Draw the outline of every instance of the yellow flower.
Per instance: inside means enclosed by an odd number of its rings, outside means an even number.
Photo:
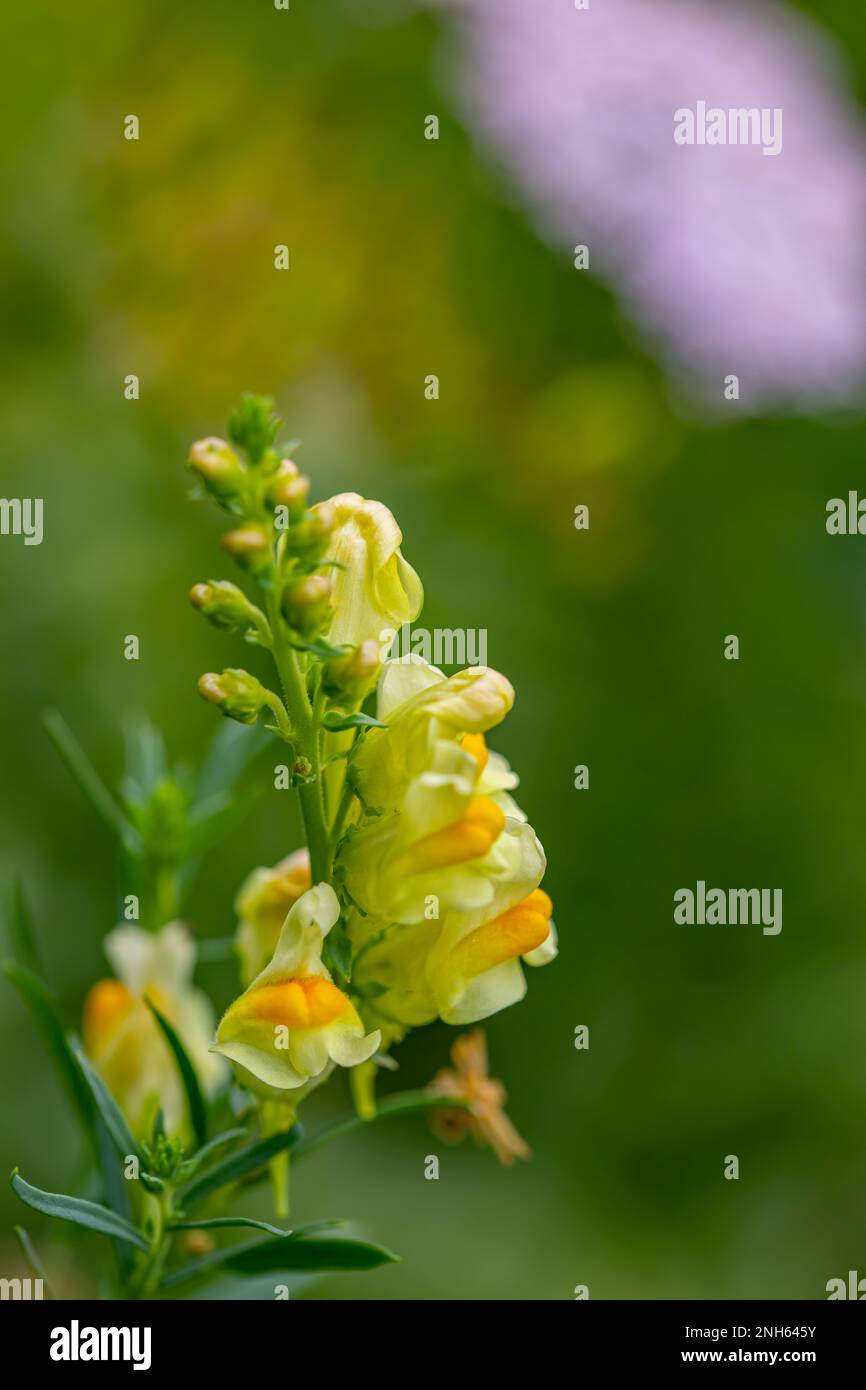
[[[429,1093],[447,1099],[458,1099],[469,1103],[468,1109],[454,1107],[433,1111],[430,1116],[430,1124],[437,1136],[450,1143],[456,1142],[470,1133],[477,1144],[491,1146],[502,1165],[510,1165],[517,1159],[529,1159],[532,1152],[503,1110],[507,1096],[503,1084],[489,1075],[488,1056],[485,1035],[480,1029],[457,1037],[451,1049],[453,1068],[440,1070],[428,1089]]]
[[[153,934],[131,924],[118,926],[105,938],[105,951],[117,978],[100,981],[89,991],[84,1004],[82,1030],[84,1047],[138,1134],[149,1133],[157,1108],[162,1108],[169,1133],[181,1132],[185,1119],[185,1098],[177,1067],[158,1024],[143,1000],[148,997],[178,1032],[206,1091],[212,1094],[224,1074],[224,1065],[208,1051],[214,1024],[213,1011],[205,995],[191,985],[195,961],[195,943],[184,925],[175,921]]]
[[[353,940],[361,940],[353,977],[361,994],[369,992],[371,1010],[386,1023],[396,1024],[400,1030],[439,1019],[457,1025],[479,1021],[522,999],[527,989],[520,961],[537,966],[554,957],[549,945],[553,933],[550,897],[536,886],[544,873],[544,855],[531,828],[523,822],[508,822],[504,838],[503,855],[510,869],[494,882],[488,903],[481,908],[446,912],[442,920],[424,920],[411,925],[396,924],[376,931],[375,923],[358,918],[349,925]]]
[[[511,879],[517,850],[504,812],[490,797],[478,796],[461,775],[438,780],[442,774],[421,774],[411,785],[404,809],[360,824],[347,838],[340,852],[340,863],[351,899],[372,921],[414,923],[449,910],[485,906],[493,900],[496,884]]]
[[[321,883],[305,892],[291,909],[283,926],[272,960],[222,1017],[213,1050],[231,1059],[243,1084],[269,1098],[294,1090],[321,1075],[335,1063],[347,1067],[368,1060],[381,1042],[378,1031],[365,1036],[364,1026],[352,1002],[333,983],[321,957],[324,938],[339,918],[339,904],[331,886]]]
[[[508,826],[526,820],[507,792],[517,781],[504,760],[489,753],[482,730],[503,717],[513,700],[513,690],[504,677],[486,668],[473,668],[449,679],[425,663],[389,662],[380,681],[378,714],[389,727],[367,733],[352,761],[351,776],[365,806],[375,805],[352,829],[340,852],[340,865],[350,897],[373,922],[412,924],[446,911],[482,908],[492,903],[497,886],[510,881],[520,848]],[[539,879],[544,867],[538,846]],[[530,831],[528,842],[538,845]]]
[[[482,770],[472,752],[459,747],[463,736],[483,734],[502,721],[513,705],[514,690],[506,678],[488,667],[469,668],[447,679],[439,670],[418,658],[385,662],[379,682],[376,717],[389,727],[369,730],[352,762],[351,776],[365,806],[379,812],[400,807],[412,779],[423,772],[446,773],[464,770],[474,787]],[[492,760],[487,791],[506,790],[517,783],[502,758]],[[502,789],[493,784],[503,781]]]
[[[289,911],[311,884],[309,852],[304,849],[295,852],[271,868],[257,868],[247,877],[235,900],[235,909],[239,918],[235,944],[241,963],[241,979],[247,986],[272,957],[284,922]]]
[[[544,963],[534,954],[548,942],[551,931],[552,902],[543,890],[535,889],[518,903],[491,919],[476,913],[454,914],[447,918],[426,963],[426,972],[440,1017],[447,1023],[460,1025],[478,1021],[522,999],[526,991],[526,983],[520,963],[521,956],[528,964]]]
[[[474,1022],[520,999],[526,991],[520,959],[537,966],[554,957],[556,950],[549,897],[538,889],[546,867],[542,847],[510,793],[518,781],[505,760],[489,751],[483,732],[501,720],[513,702],[513,690],[503,676],[486,668],[473,668],[449,679],[425,662],[388,662],[380,682],[378,714],[389,727],[367,733],[352,761],[351,775],[367,810],[340,847],[337,868],[357,909],[347,925],[356,952],[355,983],[390,1033],[440,1017],[450,1023]]]
[[[402,534],[392,514],[382,503],[366,500],[353,492],[336,495],[322,506],[332,509],[334,525],[326,558],[339,564],[332,569],[334,616],[326,638],[333,644],[358,646],[367,639],[379,642],[383,629],[397,628],[417,617],[424,599],[420,578],[400,553]]]

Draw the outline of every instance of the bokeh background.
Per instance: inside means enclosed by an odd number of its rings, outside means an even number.
[[[490,141],[496,101],[546,88],[537,75],[497,95],[473,64],[473,37],[451,10],[375,0],[293,0],[289,14],[258,1],[16,3],[5,23],[0,239],[2,494],[45,498],[44,545],[2,537],[1,859],[24,877],[52,982],[73,1024],[86,989],[105,969],[99,941],[116,920],[119,886],[113,844],[82,801],[40,726],[41,709],[58,707],[109,781],[120,776],[122,719],[142,710],[163,727],[173,758],[200,759],[215,722],[194,691],[199,672],[233,662],[231,643],[200,622],[185,598],[193,581],[230,574],[216,550],[220,519],[188,500],[183,461],[190,439],[218,431],[242,389],[273,394],[320,497],[351,488],[390,504],[427,590],[424,625],[487,629],[489,662],[513,679],[518,703],[494,741],[522,773],[521,800],[545,845],[562,946],[558,964],[532,975],[527,1001],[488,1023],[492,1063],[535,1158],[508,1172],[468,1144],[445,1152],[418,1118],[388,1123],[328,1149],[297,1173],[293,1197],[298,1220],[344,1215],[403,1256],[402,1265],[321,1282],[315,1297],[568,1299],[584,1283],[593,1298],[822,1298],[827,1279],[866,1267],[866,862],[866,540],[826,536],[825,502],[861,484],[866,436],[857,390],[861,99],[866,95],[866,23],[859,0],[827,0],[768,12],[762,43],[769,64],[814,51],[817,29],[789,28],[795,14],[820,27],[827,50],[814,100],[837,104],[829,152],[842,162],[830,225],[791,226],[801,252],[788,265],[800,318],[786,324],[784,283],[740,319],[753,364],[739,404],[722,402],[714,300],[654,304],[648,320],[618,290],[633,204],[596,202],[569,238],[563,214],[543,215],[551,180],[529,189],[515,123]],[[27,1017],[4,983],[0,1032],[4,1163],[53,1191],[75,1183],[83,1154],[74,1119]],[[263,768],[265,791],[250,817],[203,867],[188,912],[202,939],[231,932],[235,888],[253,865],[272,863],[297,844],[298,826]],[[696,882],[784,889],[784,929],[674,927],[672,893]],[[767,217],[744,222],[728,199],[707,213],[707,260],[742,285]],[[446,1059],[450,1031],[440,1024],[410,1037],[394,1085],[423,1084]],[[820,148],[790,167],[804,209],[826,162]],[[235,990],[231,967],[212,964],[198,974],[221,1008]],[[773,363],[773,332],[801,346],[761,391],[760,358]],[[690,384],[670,347],[699,339],[707,349]],[[642,68],[623,14],[615,70]],[[348,1103],[338,1083],[314,1102],[320,1120]],[[840,292],[829,334],[838,367],[827,373],[827,285]],[[573,269],[572,245],[588,239],[596,259],[587,273]],[[69,1290],[91,1293],[87,1269],[66,1265]],[[554,169],[577,210],[591,196]],[[722,660],[725,634],[740,635],[740,662]],[[290,245],[291,271],[273,270],[273,246]],[[423,1180],[427,1153],[441,1153],[440,1181]],[[138,143],[121,138],[126,113],[141,119]],[[141,376],[141,400],[123,399],[126,374]],[[573,530],[576,504],[590,505],[590,531]],[[724,1156],[740,1156],[740,1181],[723,1180]],[[141,660],[122,659],[127,633],[140,636]],[[574,1051],[575,1025],[590,1026],[590,1051]],[[590,766],[590,790],[573,789],[575,764]],[[440,375],[441,399],[424,400],[426,374]],[[3,1231],[22,1214],[5,1189]],[[428,113],[441,119],[438,142],[423,137]],[[493,7],[478,0],[474,23],[493,23]],[[743,235],[714,244],[726,217]],[[794,109],[788,114],[792,159],[799,159]]]

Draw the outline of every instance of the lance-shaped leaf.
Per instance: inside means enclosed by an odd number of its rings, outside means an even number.
[[[240,1216],[228,1216],[197,1220],[178,1220],[170,1223],[166,1229],[175,1231],[192,1230],[207,1230],[229,1228],[248,1228],[262,1231],[277,1237],[285,1237],[292,1234],[291,1230],[285,1229],[264,1221]]]
[[[297,1123],[289,1130],[280,1132],[246,1146],[206,1171],[183,1188],[179,1195],[179,1202],[186,1211],[222,1187],[234,1182],[257,1170],[262,1169],[278,1154],[291,1149],[299,1142],[303,1131]]]
[[[43,724],[62,760],[98,816],[131,854],[140,855],[142,851],[141,837],[129,821],[95,770],[66,722],[56,710],[46,710],[43,715]]]
[[[12,1172],[10,1180],[13,1189],[21,1200],[33,1209],[56,1219],[63,1220],[129,1243],[144,1251],[149,1249],[147,1240],[139,1230],[107,1207],[68,1195],[48,1192],[33,1186],[21,1178],[16,1167]]]
[[[291,641],[290,644],[294,649],[308,653],[321,660],[343,657],[352,649],[349,645],[336,646],[321,638],[310,641]],[[330,567],[344,569],[346,567],[338,562],[331,562]]]
[[[370,715],[361,712],[345,713],[334,710],[327,714],[322,722],[325,729],[332,732],[344,731],[356,728],[385,728],[389,726]]]
[[[49,1298],[56,1299],[56,1294],[43,1266],[42,1262],[28,1233],[22,1226],[16,1225],[13,1230],[24,1255],[37,1277],[42,1281]]]
[[[205,1104],[195,1069],[177,1032],[151,1000],[146,998],[145,1001],[153,1014],[175,1058],[184,1088],[188,1104],[191,1121],[198,1145],[204,1145],[207,1138],[207,1116]]]
[[[460,1098],[445,1097],[426,1091],[408,1091],[393,1095],[377,1103],[376,1112],[368,1116],[351,1114],[311,1135],[300,1140],[297,1148],[296,1159],[312,1151],[326,1142],[391,1117],[415,1113],[452,1109],[466,1110],[470,1108],[470,1101]]]
[[[108,1206],[123,1220],[129,1220],[131,1216],[129,1197],[129,1184],[117,1159],[113,1142],[100,1115],[95,1112],[93,1119],[98,1164],[102,1179],[103,1195]],[[125,1280],[131,1269],[134,1257],[129,1245],[120,1239],[112,1242],[121,1278]]]
[[[230,1145],[240,1138],[249,1138],[249,1130],[242,1128],[235,1128],[226,1131],[212,1139],[201,1148],[190,1158],[185,1160],[180,1169],[184,1179],[188,1179],[203,1166],[210,1162],[219,1150]]]
[[[212,798],[219,795],[225,795],[233,789],[261,755],[271,746],[271,742],[259,726],[249,727],[225,720],[218,728],[200,771],[196,788],[194,809],[198,809]]]
[[[276,1272],[312,1272],[365,1271],[399,1261],[399,1256],[383,1247],[368,1242],[345,1238],[308,1239],[292,1235],[286,1237],[220,1250],[167,1274],[162,1283],[164,1289],[172,1288],[185,1282],[228,1270],[248,1275]]]
[[[6,902],[4,906],[8,938],[14,959],[37,974],[41,967],[31,918],[20,877],[15,873],[8,882]]]
[[[38,976],[26,967],[13,961],[3,963],[3,972],[22,998],[45,1041],[82,1120],[89,1127],[92,1115],[89,1090],[83,1079],[75,1058],[71,1051],[52,995]]]
[[[69,1034],[68,1044],[74,1059],[112,1142],[121,1157],[135,1156],[142,1160],[144,1156],[121,1110],[85,1054],[80,1042],[75,1035]]]

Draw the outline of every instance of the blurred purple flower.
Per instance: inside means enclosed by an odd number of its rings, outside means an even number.
[[[745,409],[807,409],[850,401],[862,388],[866,366],[866,281],[863,232],[866,225],[866,157],[858,117],[829,41],[815,25],[774,3],[692,0],[590,0],[589,10],[576,10],[572,0],[433,0],[456,14],[464,41],[458,90],[470,123],[520,187],[550,237],[590,247],[591,265],[614,283],[632,317],[692,394],[720,400],[723,375],[737,373]],[[724,108],[783,108],[783,149],[775,158],[753,145],[683,146],[674,142],[674,111],[701,102]]]

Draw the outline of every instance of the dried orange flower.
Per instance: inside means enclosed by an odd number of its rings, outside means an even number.
[[[502,1164],[509,1165],[518,1159],[531,1158],[531,1149],[515,1128],[503,1109],[507,1096],[503,1083],[490,1076],[486,1040],[483,1030],[478,1029],[457,1038],[451,1049],[452,1068],[441,1069],[428,1089],[433,1094],[469,1102],[469,1109],[444,1109],[431,1112],[430,1123],[437,1136],[446,1142],[457,1142],[470,1133],[477,1144],[491,1147]]]

